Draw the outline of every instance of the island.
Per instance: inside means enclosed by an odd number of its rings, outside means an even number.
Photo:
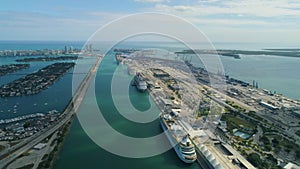
[[[31,66],[28,64],[10,64],[8,65],[1,65],[0,68],[0,76],[3,76],[8,74],[13,73],[20,70],[29,68]]]
[[[0,96],[3,97],[24,96],[37,94],[46,89],[56,81],[59,79],[72,68],[76,65],[72,62],[62,62],[60,63],[55,63],[47,66],[39,70],[38,71],[20,78],[0,87]]]
[[[71,56],[67,56],[51,57],[33,57],[20,59],[16,59],[16,62],[31,62],[46,61],[55,61],[70,60],[76,60],[82,57],[78,57],[77,55],[73,55]]]
[[[183,54],[181,55],[190,54],[217,54],[221,56],[225,56],[232,57],[236,59],[240,59],[240,55],[263,55],[289,57],[300,57],[300,51],[297,49],[270,49],[250,51],[251,50],[229,50],[225,49],[209,50],[202,50],[199,49],[195,50],[184,50],[176,52],[174,53],[178,55]]]

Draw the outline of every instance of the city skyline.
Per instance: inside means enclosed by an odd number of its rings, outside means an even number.
[[[157,12],[175,15],[183,18],[190,22],[206,34],[212,42],[247,42],[270,43],[280,42],[281,43],[299,43],[300,41],[295,35],[300,34],[300,3],[294,0],[256,1],[239,1],[235,0],[231,1],[210,0],[190,1],[164,0],[134,0],[118,1],[114,0],[109,2],[91,0],[87,2],[71,1],[66,0],[62,1],[55,0],[43,2],[35,0],[23,2],[10,1],[3,2],[0,8],[0,21],[1,25],[0,30],[0,40],[23,40],[80,41],[85,41],[96,31],[103,26],[114,20],[127,15],[144,12]]]

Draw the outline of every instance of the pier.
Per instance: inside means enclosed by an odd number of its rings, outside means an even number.
[[[197,97],[204,98],[210,102],[210,101],[214,102],[215,108],[221,115],[223,109],[219,109],[221,101],[225,104],[227,103],[222,98],[225,94],[221,95],[221,92],[215,92],[219,95],[213,95],[216,89],[213,89],[208,86],[209,82],[208,80],[205,84],[201,83],[193,83],[193,81],[189,80],[189,75],[186,67],[189,67],[192,75],[194,75],[199,82],[202,77],[206,78],[209,74],[208,72],[188,64],[184,67],[184,62],[173,61],[158,59],[160,61],[158,62],[153,61],[153,58],[139,57],[136,60],[133,56],[130,61],[126,61],[127,66],[135,65],[139,71],[143,74],[148,84],[153,84],[148,90],[152,99],[160,110],[162,114],[168,114],[172,116],[172,114],[176,116],[175,123],[179,125],[189,136],[189,138],[195,146],[197,155],[197,161],[202,168],[218,168],[235,169],[244,168],[241,166],[246,166],[250,169],[255,169],[245,158],[235,151],[230,155],[225,153],[214,146],[216,144],[221,144],[222,140],[220,139],[210,130],[216,127],[216,122],[213,118],[212,120],[204,123],[198,120],[198,128],[192,124],[197,113],[195,112],[187,113],[191,111],[197,99]],[[180,90],[184,91],[187,99],[181,98],[178,92]],[[218,74],[210,74],[214,78],[219,79]],[[153,86],[159,85],[158,89]],[[172,78],[177,76],[177,80]],[[195,91],[197,90],[201,91],[198,93]],[[152,62],[148,61],[152,58]],[[181,70],[177,68],[181,66]],[[211,92],[203,92],[209,90]],[[178,103],[182,105],[178,107]]]

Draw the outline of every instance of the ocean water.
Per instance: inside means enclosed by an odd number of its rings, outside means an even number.
[[[75,169],[88,168],[122,168],[126,169],[143,168],[168,168],[172,169],[181,168],[200,168],[197,164],[188,165],[181,162],[174,151],[170,150],[160,155],[148,158],[135,159],[127,158],[112,154],[98,146],[87,136],[77,119],[75,118],[54,168],[59,169],[71,168]],[[241,60],[222,56],[221,59],[226,74],[232,77],[246,81],[250,83],[254,80],[258,82],[259,87],[280,93],[292,98],[300,99],[300,91],[298,87],[300,83],[300,58],[293,58],[273,56],[241,56]],[[67,74],[48,89],[37,95],[4,99],[0,97],[0,119],[38,112],[45,112],[53,109],[62,110],[65,106],[71,97],[72,92],[71,83],[72,78],[83,78],[83,74],[77,75]],[[111,73],[105,71],[112,71],[116,66],[114,59],[114,55],[111,53],[106,56],[106,60],[102,62],[103,67],[98,72],[96,80],[97,87],[95,92],[100,105],[102,104],[104,115],[113,127],[117,130],[122,133],[139,137],[147,137],[160,133],[161,129],[158,121],[154,121],[145,125],[138,125],[122,118],[114,108],[110,98],[110,85]],[[0,50],[31,49],[63,49],[65,45],[81,48],[84,43],[78,42],[0,42]],[[265,48],[294,48],[298,46],[294,44],[226,44],[221,43],[215,44],[216,48],[225,49],[236,49],[259,50]],[[123,44],[118,47],[135,48],[156,48],[168,50],[173,52],[183,49],[180,45],[164,43],[133,43],[129,44]],[[52,62],[36,62],[31,64],[31,68],[5,76],[0,77],[0,85],[7,83],[26,74],[33,72],[51,63]],[[144,110],[149,109],[149,99],[147,94],[137,92],[134,87],[130,87],[129,91],[132,103],[137,109]],[[0,65],[5,64],[14,63],[15,58],[10,58],[4,57],[0,59]],[[88,57],[81,62],[91,62]],[[101,49],[101,45],[95,45],[95,48]],[[17,113],[11,113],[16,106]],[[162,144],[168,144],[166,140]]]
[[[92,168],[114,168],[134,169],[143,168],[147,169],[158,168],[171,169],[188,168],[192,169],[201,167],[197,164],[189,165],[185,164],[179,160],[176,154],[172,149],[162,154],[149,158],[133,159],[119,156],[110,153],[95,144],[86,134],[81,127],[77,119],[75,119],[70,132],[59,156],[54,169],[73,168],[81,168],[85,167]],[[296,91],[299,80],[299,74],[300,68],[295,65],[300,64],[300,58],[290,58],[270,56],[242,56],[242,59],[239,60],[228,57],[221,57],[224,68],[228,75],[240,79],[244,80],[250,83],[253,79],[259,82],[259,86],[282,93],[290,97],[296,98],[300,98],[300,93]],[[132,136],[141,137],[146,137],[154,135],[161,131],[158,121],[154,121],[142,127],[136,124],[132,124],[119,115],[114,108],[110,99],[110,89],[107,89],[110,85],[111,74],[105,72],[116,66],[114,62],[114,55],[107,54],[109,58],[103,63],[106,67],[100,69],[96,80],[97,86],[102,86],[96,89],[96,94],[99,102],[99,106],[102,107],[103,113],[109,123],[119,132]],[[138,93],[134,90],[129,90],[129,94],[138,101],[132,103],[135,107],[147,110],[148,96]],[[183,46],[169,45],[165,48],[161,46],[153,44],[131,45],[122,43],[121,47],[128,48],[153,48],[166,49],[172,51],[182,49]],[[253,50],[260,47],[252,47]],[[160,144],[168,144],[167,139],[166,142]],[[223,48],[232,48],[227,46]]]
[[[6,119],[28,114],[37,113],[45,113],[55,109],[59,111],[62,111],[70,100],[72,95],[72,78],[80,79],[84,79],[86,71],[79,74],[72,74],[73,70],[72,68],[68,73],[57,81],[47,89],[42,92],[37,94],[24,97],[14,97],[0,98],[0,119]],[[40,44],[37,42],[8,42],[0,41],[0,50],[12,50],[19,49],[23,50],[50,49],[57,49],[64,48],[64,43],[62,42],[58,43],[50,42],[49,43],[43,42]],[[3,85],[13,81],[26,75],[35,72],[44,67],[51,64],[55,63],[55,61],[45,62],[40,61],[36,62],[30,62],[30,67],[27,69],[25,69],[0,77],[0,85]],[[16,59],[24,58],[19,56],[14,57],[0,57],[0,65],[3,65],[17,63],[21,62],[15,62]],[[78,60],[77,62],[83,64],[92,62],[96,59],[87,57],[83,59]],[[68,42],[68,45],[76,46],[81,49],[82,43],[80,46],[77,42],[73,44]],[[38,56],[32,56],[35,57],[40,57]]]
[[[136,169],[143,168],[147,169],[158,168],[175,169],[186,168],[195,169],[200,167],[197,163],[191,164],[185,164],[179,160],[174,150],[172,149],[162,154],[153,157],[145,158],[128,158],[115,155],[103,149],[93,142],[86,134],[81,127],[78,120],[75,119],[70,132],[59,156],[55,166],[56,169],[71,168],[85,168],[83,167],[92,168],[124,168]],[[112,57],[103,60],[100,66],[102,68],[98,71],[95,84],[102,87],[96,88],[96,95],[98,102],[97,102],[105,118],[113,128],[119,132],[128,136],[135,137],[144,138],[156,135],[162,132],[160,124],[158,120],[144,124],[140,124],[129,121],[120,115],[114,106],[110,90],[111,85],[110,84],[113,72],[117,66],[115,62],[113,54],[108,54]],[[148,109],[150,105],[148,93],[141,93],[136,90],[134,86],[130,86],[128,91],[133,105],[139,110],[144,111]],[[169,144],[168,140],[165,137],[165,141],[157,144]],[[89,107],[88,104],[81,109],[82,113]],[[127,76],[130,80],[133,77]]]
[[[300,92],[299,88],[300,82],[300,68],[299,64],[300,62],[300,58],[287,57],[273,56],[248,56],[242,55],[240,59],[234,59],[226,57],[222,57],[222,62],[224,66],[225,71],[229,76],[237,78],[247,82],[251,84],[253,80],[257,81],[259,88],[263,88],[271,91],[275,91],[291,98],[300,99]]]

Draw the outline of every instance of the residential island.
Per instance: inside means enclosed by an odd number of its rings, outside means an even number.
[[[1,65],[0,68],[0,76],[2,76],[12,73],[16,72],[20,70],[29,68],[30,66],[30,64],[10,64],[8,65]]]
[[[52,57],[54,56],[50,57],[36,57],[28,58],[28,57],[21,59],[16,59],[16,62],[32,62],[47,61],[55,61],[70,60],[74,60],[81,59],[76,55],[72,56],[68,56]]]
[[[23,96],[36,94],[46,89],[47,88],[60,78],[66,73],[73,67],[75,66],[75,63],[71,62],[65,62],[61,63],[55,63],[45,67],[41,69],[36,72],[32,73],[11,82],[0,87],[0,96],[3,97]]]

